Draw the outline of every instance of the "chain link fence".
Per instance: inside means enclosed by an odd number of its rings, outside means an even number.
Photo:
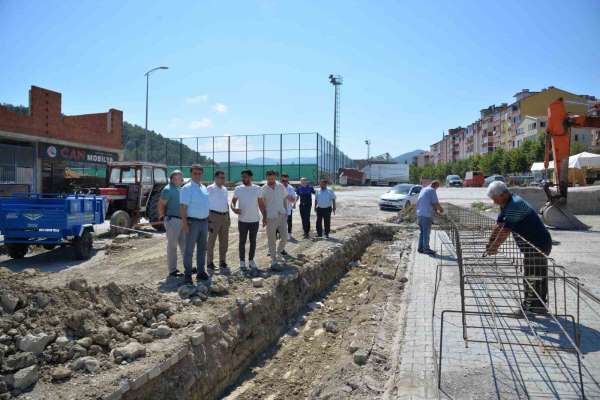
[[[338,148],[334,148],[333,144],[317,132],[309,133],[286,133],[193,137],[183,137],[158,143],[150,140],[149,161],[167,164],[169,171],[180,168],[188,177],[191,164],[199,164],[203,166],[206,180],[210,180],[217,170],[224,171],[228,182],[240,181],[241,170],[252,169],[256,181],[265,179],[265,173],[269,170],[288,174],[291,180],[298,180],[303,176],[316,183],[320,178],[326,178],[333,182],[338,168],[353,167],[353,161]],[[125,145],[135,149],[134,157],[139,160],[143,158],[144,143],[129,142]]]

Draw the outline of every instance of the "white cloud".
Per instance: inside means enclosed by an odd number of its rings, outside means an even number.
[[[194,96],[186,98],[186,103],[191,104],[193,104],[206,103],[208,99],[208,95],[197,95],[199,96]]]
[[[215,111],[219,113],[223,113],[227,112],[228,109],[227,106],[221,103],[216,103],[213,107],[214,111]]]
[[[208,118],[202,118],[202,119],[190,122],[189,127],[191,129],[195,129],[193,130],[199,129],[203,129],[212,127],[212,121]]]
[[[177,117],[173,118],[169,121],[169,127],[172,128],[180,128],[185,125],[185,121],[181,118]]]

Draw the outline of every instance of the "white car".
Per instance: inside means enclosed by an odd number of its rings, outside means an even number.
[[[380,210],[390,209],[399,210],[409,206],[412,204],[416,204],[417,199],[422,187],[421,185],[407,184],[398,184],[390,189],[388,192],[380,196],[379,203]]]

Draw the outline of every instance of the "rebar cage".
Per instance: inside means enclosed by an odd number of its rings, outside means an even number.
[[[467,348],[470,342],[503,345],[534,346],[543,351],[565,351],[575,355],[577,362],[578,377],[581,397],[585,397],[582,367],[580,321],[581,295],[585,296],[598,305],[600,301],[582,286],[578,278],[569,274],[567,269],[515,232],[504,241],[493,256],[486,254],[492,231],[496,223],[494,219],[475,210],[447,204],[445,215],[437,220],[441,229],[448,236],[458,267],[460,291],[460,310],[445,309],[441,311],[437,367],[438,388],[442,389],[443,346],[444,336],[444,318],[449,314],[459,315],[462,323],[462,337]],[[444,257],[440,256],[440,262],[436,276],[436,298],[442,271]],[[527,306],[536,303],[535,313],[530,313]]]

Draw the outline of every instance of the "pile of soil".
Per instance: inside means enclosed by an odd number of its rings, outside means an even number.
[[[397,215],[388,219],[388,222],[397,223],[416,223],[416,205],[412,204],[410,206],[406,207],[399,211]]]
[[[57,382],[67,380],[77,374],[93,373],[131,362],[145,355],[145,343],[171,336],[171,330],[179,327],[175,315],[182,307],[181,303],[170,299],[150,288],[142,286],[120,285],[112,282],[104,286],[91,286],[83,279],[76,279],[69,282],[65,288],[47,288],[31,285],[30,281],[41,273],[31,270],[20,273],[13,273],[5,269],[0,269],[0,400],[9,399],[33,387],[38,380]]]

